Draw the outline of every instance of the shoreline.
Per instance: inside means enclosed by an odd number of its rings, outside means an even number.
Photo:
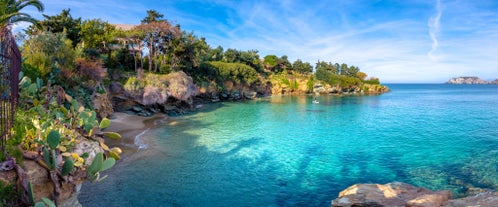
[[[157,127],[161,125],[166,123],[170,117],[168,115],[161,113],[157,113],[149,117],[145,117],[136,115],[132,115],[122,112],[114,112],[111,119],[111,125],[103,131],[118,132],[123,138],[116,140],[106,139],[106,144],[110,147],[120,147],[123,152],[121,156],[122,159],[131,155],[141,149],[144,146],[137,145],[136,140],[138,138],[149,130]],[[138,143],[142,144],[143,140]]]

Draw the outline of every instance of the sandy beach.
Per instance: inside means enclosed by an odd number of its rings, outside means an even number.
[[[138,147],[135,143],[135,138],[145,131],[156,127],[161,124],[166,123],[169,117],[164,114],[156,114],[150,117],[146,117],[131,115],[125,113],[119,112],[115,112],[110,120],[111,120],[111,125],[104,131],[109,131],[116,132],[121,134],[122,138],[118,140],[106,139],[106,144],[111,147],[120,147],[123,151],[122,157],[127,156],[131,153],[138,151]]]

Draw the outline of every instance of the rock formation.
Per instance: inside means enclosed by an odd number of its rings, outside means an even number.
[[[439,191],[436,192],[423,188],[416,187],[408,184],[398,182],[394,182],[383,185],[377,184],[358,184],[351,186],[339,193],[339,197],[331,202],[331,207],[380,207],[384,206],[395,207],[438,207],[442,206],[447,207],[465,207],[470,206],[493,207],[498,206],[498,192],[486,192],[463,198],[451,200],[451,192],[447,190]]]
[[[55,188],[53,182],[50,178],[50,174],[48,170],[37,163],[37,161],[28,159],[24,159],[22,163],[22,168],[25,174],[26,181],[32,183],[34,198],[35,202],[41,201],[42,196],[54,201],[54,192]],[[63,207],[76,207],[81,206],[77,198],[82,184],[86,179],[86,170],[76,170],[65,180],[60,180],[60,194],[57,199],[58,206]],[[88,163],[92,163],[96,153],[103,152],[103,150],[97,142],[85,139],[81,139],[81,141],[75,146],[74,153],[81,154],[88,154],[87,161],[83,167],[87,167]],[[4,171],[0,170],[0,182],[5,185],[8,184],[15,184],[19,176],[13,168],[12,170]]]
[[[450,200],[442,207],[466,207],[470,206],[489,207],[494,207],[498,206],[498,192],[484,192],[473,196],[469,196],[464,198]]]
[[[375,184],[357,184],[350,187],[341,192],[340,193],[338,198],[332,201],[332,207],[373,206],[388,206],[392,207],[419,206],[433,206],[438,207],[451,198],[451,191],[442,191],[434,192],[423,188],[419,188],[403,183],[395,182],[383,185]]]
[[[498,79],[492,82],[483,80],[478,77],[459,77],[455,78],[451,78],[448,82],[445,83],[450,84],[498,84]]]

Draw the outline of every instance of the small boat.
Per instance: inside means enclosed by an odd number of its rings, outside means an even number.
[[[318,104],[320,102],[315,99],[317,98],[315,98],[312,103],[314,104]]]

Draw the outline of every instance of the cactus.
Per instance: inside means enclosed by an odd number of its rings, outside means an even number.
[[[42,202],[37,202],[35,205],[35,207],[47,207],[45,206],[52,207],[56,207],[56,205],[49,199],[45,197],[43,197],[41,198]]]
[[[121,135],[115,132],[103,132],[103,136],[107,138],[114,139],[120,139],[121,137]]]
[[[51,149],[55,149],[59,143],[60,141],[60,136],[59,132],[55,131],[56,130],[51,130],[49,134],[48,135],[47,140],[48,144]]]
[[[109,119],[105,118],[104,117],[100,123],[99,127],[100,129],[104,129],[110,126],[111,123]]]
[[[109,169],[115,165],[115,159],[111,157],[108,158],[104,160],[104,156],[103,153],[97,153],[92,163],[87,169],[88,177],[93,181],[97,181],[99,182],[106,178],[107,176],[100,178],[100,172],[104,171],[108,169]]]
[[[43,156],[44,160],[49,168],[53,170],[57,169],[56,153],[55,149],[56,149],[60,142],[60,135],[58,131],[52,130],[48,134],[47,138],[48,148],[46,145],[43,149]],[[47,149],[50,148],[50,151]]]
[[[61,171],[61,175],[64,176],[68,175],[69,173],[73,171],[74,167],[74,163],[71,157],[68,157],[64,163],[64,164]]]
[[[31,182],[28,182],[28,196],[30,204],[33,205],[35,204],[34,198],[34,194],[32,184]]]

